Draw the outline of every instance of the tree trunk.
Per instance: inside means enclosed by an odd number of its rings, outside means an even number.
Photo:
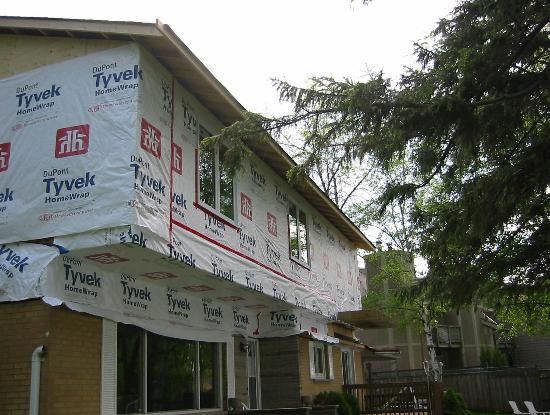
[[[426,307],[422,304],[421,309],[420,318],[422,322],[424,333],[426,340],[427,349],[428,353],[428,358],[425,366],[425,370],[430,381],[435,382],[442,382],[442,364],[438,361],[436,353],[435,346],[433,339],[432,327],[431,326],[430,321]]]

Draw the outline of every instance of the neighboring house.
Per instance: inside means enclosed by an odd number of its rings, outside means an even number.
[[[511,354],[513,362],[515,367],[535,367],[539,369],[550,369],[550,335],[521,335],[513,338],[506,351]]]
[[[433,333],[433,339],[436,346],[436,351],[439,361],[444,364],[444,370],[465,368],[480,365],[481,352],[485,348],[496,348],[496,335],[497,329],[495,321],[491,319],[489,310],[479,306],[469,306],[456,311],[450,311],[440,318],[437,326]],[[373,348],[383,351],[398,351],[399,355],[391,354],[392,359],[377,359],[370,361],[367,356],[371,373],[390,372],[400,370],[410,370],[423,369],[423,363],[427,358],[426,338],[421,329],[420,324],[416,327],[409,325],[401,328],[396,320],[395,327],[364,330],[359,336],[360,340]],[[363,295],[368,295],[368,281],[375,277],[380,270],[385,255],[380,255],[378,264],[366,261],[367,267],[360,272],[366,274],[367,290]],[[384,282],[384,289],[389,290],[388,282]]]
[[[233,179],[222,162],[225,146],[200,147],[201,140],[240,119],[244,109],[165,24],[6,17],[0,19],[0,122],[0,413],[82,414],[177,413],[189,410],[209,412],[224,411],[235,398],[254,408],[299,406],[303,396],[312,396],[323,390],[339,390],[342,384],[360,382],[363,378],[360,356],[364,346],[355,339],[354,325],[367,322],[368,315],[351,325],[345,321],[361,308],[356,249],[374,250],[371,243],[310,179],[291,187],[284,173],[295,164],[274,140],[247,140],[253,154]]]

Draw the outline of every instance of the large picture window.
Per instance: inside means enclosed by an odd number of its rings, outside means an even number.
[[[289,202],[289,213],[288,217],[289,223],[289,232],[290,254],[291,258],[300,262],[306,265],[309,265],[309,242],[308,240],[309,236],[308,225],[306,215],[296,204]]]
[[[223,164],[223,160],[226,149],[223,145],[216,145],[214,149],[199,148],[199,198],[201,202],[217,211],[229,219],[234,219],[234,189],[233,180],[228,170]],[[202,128],[201,127],[199,142],[212,135]]]
[[[130,325],[119,324],[117,330],[117,414],[150,413],[179,410],[219,408],[221,404],[219,385],[221,377],[220,358],[220,344],[176,339],[154,334]]]

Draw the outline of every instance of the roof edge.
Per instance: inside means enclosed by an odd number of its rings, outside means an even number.
[[[154,36],[161,36],[155,24],[155,23],[124,21],[94,20],[82,19],[50,18],[52,17],[30,17],[8,16],[0,16],[0,26],[15,29],[32,29],[41,30],[64,31],[73,30],[79,32],[103,32],[111,34],[119,34],[123,30],[131,35]],[[58,27],[60,23],[64,24],[62,28]]]
[[[155,25],[158,31],[182,54],[217,92],[222,95],[235,112],[236,118],[242,119],[243,117],[242,113],[247,110],[238,101],[198,58],[184,43],[171,28],[169,25],[163,23],[157,18]]]

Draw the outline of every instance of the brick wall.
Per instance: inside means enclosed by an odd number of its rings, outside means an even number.
[[[300,381],[300,396],[309,396],[314,397],[321,392],[326,391],[342,391],[343,380],[342,375],[342,366],[340,349],[334,345],[332,348],[332,359],[333,363],[334,379],[320,380],[313,380],[310,378],[309,339],[304,337],[298,337],[299,353],[299,368],[301,376]]]
[[[51,307],[39,300],[30,300],[21,302],[0,304],[0,392],[0,413],[4,415],[28,415],[31,369],[31,356],[34,349],[40,345],[46,346],[46,354],[42,365],[40,397],[40,411],[41,415],[90,414],[98,415],[100,408],[101,357],[101,319],[96,317],[70,311],[61,307]]]
[[[64,308],[57,307],[51,309],[50,341],[48,343],[48,352],[46,360],[48,380],[47,385],[48,393],[44,394],[44,403],[47,409],[46,414],[51,415],[77,414],[82,415],[97,415],[100,411],[101,363],[102,331],[102,322],[100,318],[81,313],[73,312]]]
[[[34,349],[42,344],[47,344],[48,340],[47,333],[49,329],[49,315],[48,308],[43,302],[34,300],[13,303],[0,303],[0,413],[6,415],[27,415],[29,410],[29,398],[31,367],[31,356]]]

